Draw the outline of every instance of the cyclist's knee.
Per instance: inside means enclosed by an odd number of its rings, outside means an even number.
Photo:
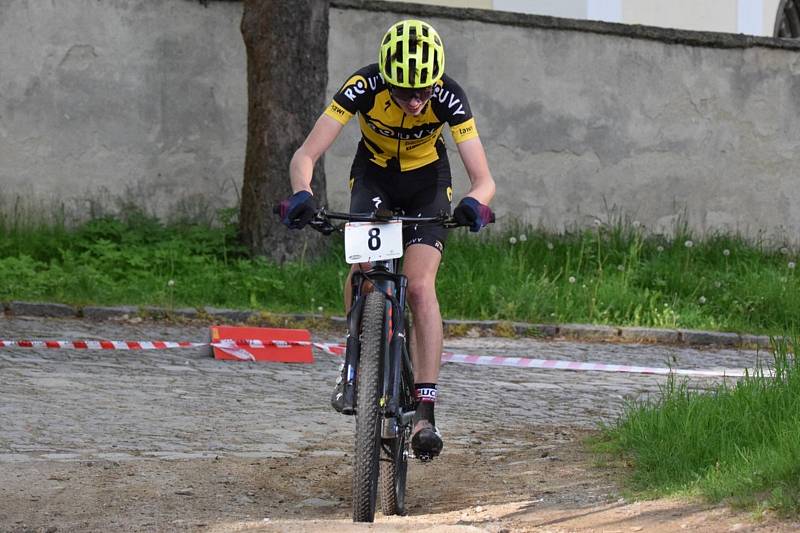
[[[438,305],[434,283],[423,280],[410,280],[407,289],[407,297],[412,309],[415,309]]]

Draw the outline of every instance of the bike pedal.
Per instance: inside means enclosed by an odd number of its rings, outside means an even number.
[[[438,454],[435,454],[427,452],[422,452],[418,454],[412,451],[409,455],[410,458],[414,458],[418,459],[421,463],[427,463],[433,460]]]

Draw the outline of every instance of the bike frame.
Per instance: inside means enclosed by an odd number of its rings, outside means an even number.
[[[405,314],[408,279],[398,271],[401,258],[372,261],[366,269],[354,269],[351,279],[351,300],[348,315],[341,412],[356,416],[356,448],[353,483],[353,521],[373,521],[377,494],[380,489],[384,514],[405,514],[405,486],[412,420],[415,413],[414,379],[407,335]],[[364,214],[340,213],[326,213],[323,207],[309,223],[317,231],[327,235],[342,228],[332,225],[329,219],[379,223],[394,221],[417,224],[432,223],[449,228],[459,226],[446,212],[434,217],[403,217],[391,212]],[[378,321],[382,304],[382,323]],[[358,401],[366,402],[359,410]],[[363,348],[367,351],[361,360]]]
[[[356,407],[356,371],[361,353],[359,335],[367,282],[372,285],[372,290],[381,292],[386,298],[386,315],[389,319],[385,320],[386,334],[384,338],[389,340],[383,351],[383,370],[382,391],[384,418],[395,422],[384,425],[383,438],[391,438],[397,434],[398,428],[410,424],[414,411],[403,412],[400,403],[400,382],[402,377],[410,384],[414,383],[411,359],[407,347],[405,316],[407,277],[399,273],[400,259],[371,262],[368,271],[354,271],[351,281],[352,299],[347,319],[348,336],[346,340],[344,401],[343,414],[354,414]],[[329,219],[352,221],[379,221],[400,220],[411,223],[439,223],[447,227],[457,227],[445,213],[435,217],[401,217],[391,213],[375,214],[360,214],[327,212],[322,208],[310,224],[318,231],[328,235],[338,229],[330,223]]]
[[[355,412],[355,371],[358,367],[360,352],[360,342],[358,336],[361,326],[361,313],[365,295],[368,290],[366,285],[372,285],[369,290],[381,292],[386,297],[385,326],[385,338],[389,342],[383,349],[383,374],[381,396],[385,401],[383,405],[384,417],[391,424],[385,424],[382,433],[383,438],[394,438],[397,434],[398,426],[403,427],[410,421],[414,411],[402,411],[400,385],[402,376],[406,383],[413,383],[413,374],[411,360],[408,352],[405,320],[407,277],[398,272],[399,260],[373,262],[366,272],[354,272],[351,283],[353,297],[347,322],[348,328],[347,348],[345,362],[345,412]]]

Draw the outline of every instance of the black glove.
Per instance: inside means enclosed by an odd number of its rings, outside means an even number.
[[[278,213],[282,223],[291,229],[301,229],[311,221],[315,215],[316,211],[316,207],[313,200],[313,195],[309,192],[304,190],[296,193],[281,202],[279,206]]]
[[[495,216],[491,209],[487,206],[482,204],[472,197],[465,197],[460,202],[453,212],[453,219],[460,225],[469,226],[471,232],[477,232],[486,225],[495,221]]]

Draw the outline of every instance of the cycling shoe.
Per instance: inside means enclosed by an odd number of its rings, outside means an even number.
[[[430,460],[440,454],[443,448],[443,441],[441,435],[435,426],[429,425],[419,430],[413,434],[411,441],[411,447],[415,457],[425,462]]]
[[[344,398],[344,390],[345,386],[344,373],[344,364],[342,364],[340,368],[340,373],[335,386],[331,399],[331,405],[337,412],[342,413],[345,405]]]

